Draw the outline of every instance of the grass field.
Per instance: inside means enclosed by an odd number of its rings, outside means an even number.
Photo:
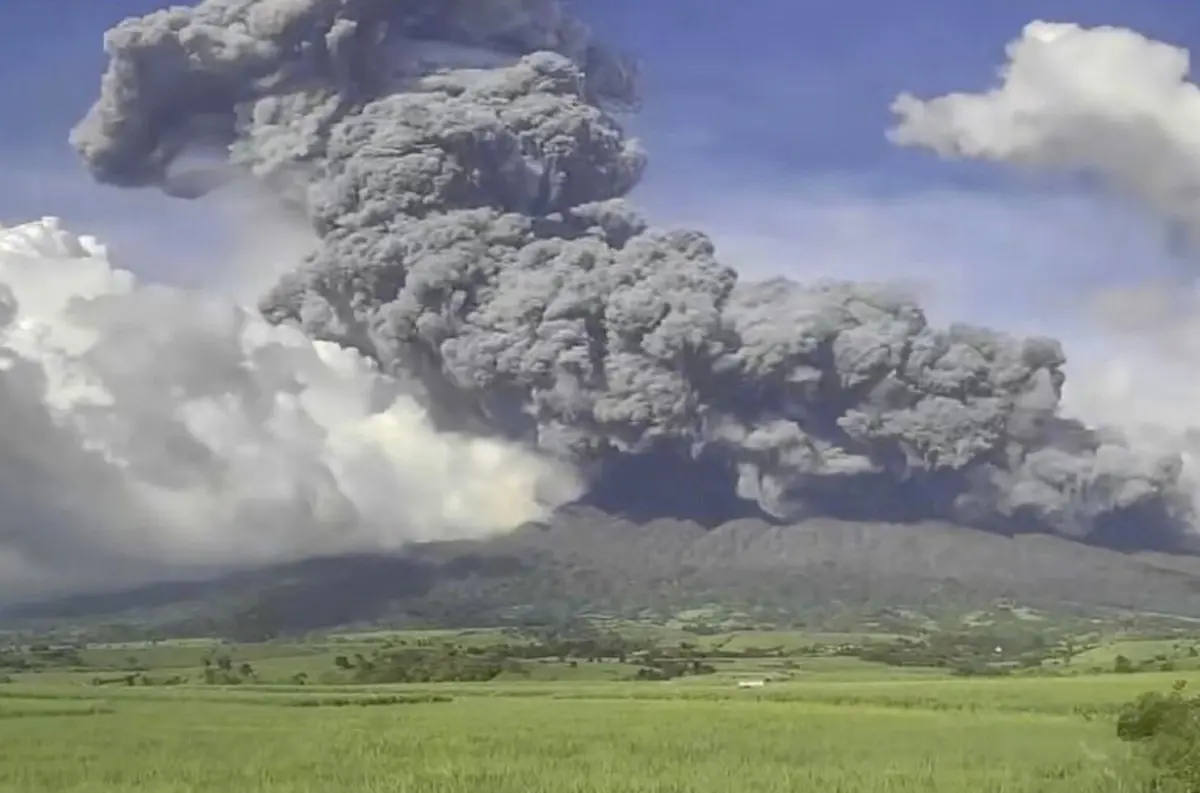
[[[210,791],[285,793],[710,793],[817,791],[824,793],[980,792],[985,793],[1106,793],[1145,791],[1145,770],[1115,734],[1114,719],[1121,706],[1148,689],[1164,691],[1181,678],[1200,688],[1200,671],[1087,674],[1079,668],[1123,655],[1136,658],[1183,652],[1178,643],[1115,640],[1088,650],[1070,674],[1037,673],[998,677],[957,677],[929,668],[896,668],[845,657],[772,654],[772,648],[801,648],[814,641],[838,642],[855,638],[761,631],[701,638],[696,645],[752,649],[745,658],[714,658],[715,673],[660,681],[628,681],[630,666],[612,661],[567,663],[550,658],[531,661],[521,679],[503,675],[485,683],[365,685],[336,675],[335,658],[386,646],[447,643],[464,648],[518,640],[499,631],[349,633],[298,641],[232,646],[208,640],[89,646],[79,652],[84,666],[14,674],[0,689],[0,793],[198,793]],[[204,663],[222,655],[255,666],[254,681],[233,685],[201,684]],[[121,685],[120,673],[131,668],[188,680],[180,685]],[[739,689],[736,681],[757,675],[774,679],[763,688]],[[119,684],[95,685],[110,669]],[[302,672],[308,684],[291,682]]]
[[[0,793],[152,791],[166,793],[210,791],[478,793],[614,793],[827,791],[844,793],[918,791],[1075,792],[1135,790],[1136,765],[1114,735],[1110,712],[1142,690],[1168,687],[1177,675],[1146,674],[1064,678],[811,680],[747,691],[710,680],[680,680],[667,683],[541,682],[383,686],[94,687],[67,682],[15,683],[0,688]]]
[[[419,791],[521,793],[580,791],[760,791],[1117,791],[1129,765],[1108,721],[1074,716],[1069,709],[1104,687],[1077,685],[1044,707],[1042,688],[1011,680],[983,688],[952,682],[885,683],[859,690],[849,699],[837,684],[784,686],[761,695],[724,687],[651,685],[447,685],[441,702],[396,696],[399,687],[363,692],[282,689],[200,690],[114,689],[103,694],[65,687],[9,687],[0,701],[0,792],[84,791],[223,791]],[[963,709],[977,694],[979,707]]]

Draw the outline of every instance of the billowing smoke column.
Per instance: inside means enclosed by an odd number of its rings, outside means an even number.
[[[178,195],[198,195],[234,173],[250,172],[310,220],[322,243],[316,254],[262,297],[261,311],[271,322],[361,351],[395,376],[413,381],[441,428],[492,432],[578,465],[599,481],[646,454],[718,465],[742,498],[783,519],[822,513],[871,518],[941,517],[1008,530],[1038,529],[1135,545],[1157,543],[1187,523],[1192,502],[1179,490],[1180,458],[1172,454],[1146,456],[1058,415],[1065,355],[1053,339],[1020,340],[977,327],[931,328],[915,302],[884,286],[843,283],[742,283],[701,232],[651,230],[622,199],[639,181],[646,159],[613,115],[636,104],[635,70],[600,45],[554,0],[208,0],[123,22],[106,36],[110,63],[98,102],[73,133],[74,144],[97,179],[120,186],[156,186]],[[207,171],[179,172],[180,154],[226,152],[223,165]]]

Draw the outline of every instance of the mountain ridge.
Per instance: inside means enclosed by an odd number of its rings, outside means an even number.
[[[377,622],[461,626],[568,617],[575,613],[650,614],[664,619],[686,609],[721,604],[791,621],[818,619],[835,611],[917,606],[964,609],[1002,599],[1053,611],[1125,610],[1200,619],[1200,556],[1106,549],[1047,534],[1004,535],[944,523],[864,523],[822,518],[785,526],[745,517],[709,528],[680,519],[629,520],[586,506],[563,509],[546,523],[530,524],[493,539],[417,544],[398,554],[327,558],[232,573],[215,580],[160,584],[117,592],[71,596],[9,607],[0,613],[0,625],[132,620],[167,625],[170,632],[205,631],[252,613],[273,631],[291,632]]]

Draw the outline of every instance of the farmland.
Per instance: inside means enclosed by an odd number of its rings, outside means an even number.
[[[197,793],[204,791],[441,791],[628,793],[675,791],[996,791],[1137,791],[1145,769],[1113,730],[1118,709],[1144,691],[1167,691],[1180,678],[1200,686],[1191,643],[1184,639],[1095,643],[1080,650],[1079,658],[1134,658],[1140,671],[1128,674],[1047,663],[1001,675],[863,661],[840,644],[855,637],[745,631],[684,641],[665,631],[658,644],[548,641],[497,630],[359,633],[241,645],[205,640],[57,647],[28,645],[9,649],[10,672],[0,690],[0,793],[31,791]],[[434,682],[369,682],[393,674],[449,677],[418,658],[459,659],[448,669],[469,678],[494,655],[497,646],[513,657],[485,680]],[[1181,668],[1155,671],[1173,653]],[[742,689],[738,681],[768,680],[762,688]]]

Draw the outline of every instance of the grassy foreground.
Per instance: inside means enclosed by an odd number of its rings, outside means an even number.
[[[777,793],[808,790],[823,793],[1148,793],[1148,754],[1117,738],[1116,719],[1123,706],[1146,691],[1168,691],[1181,679],[1200,689],[1200,643],[1187,630],[1151,640],[1128,632],[1056,635],[1051,624],[1015,618],[906,637],[752,630],[697,634],[659,626],[628,625],[571,636],[496,629],[344,633],[244,644],[208,638],[119,643],[11,638],[0,650],[0,793]],[[746,679],[767,681],[762,687],[739,688]]]
[[[441,684],[428,686],[286,686],[98,688],[69,683],[12,683],[0,689],[0,793],[244,792],[584,793],[821,791],[825,793],[924,791],[1039,793],[1137,790],[1127,746],[1116,740],[1109,711],[1138,691],[1171,685],[1172,675],[1043,678],[789,682],[749,691],[713,681]]]

